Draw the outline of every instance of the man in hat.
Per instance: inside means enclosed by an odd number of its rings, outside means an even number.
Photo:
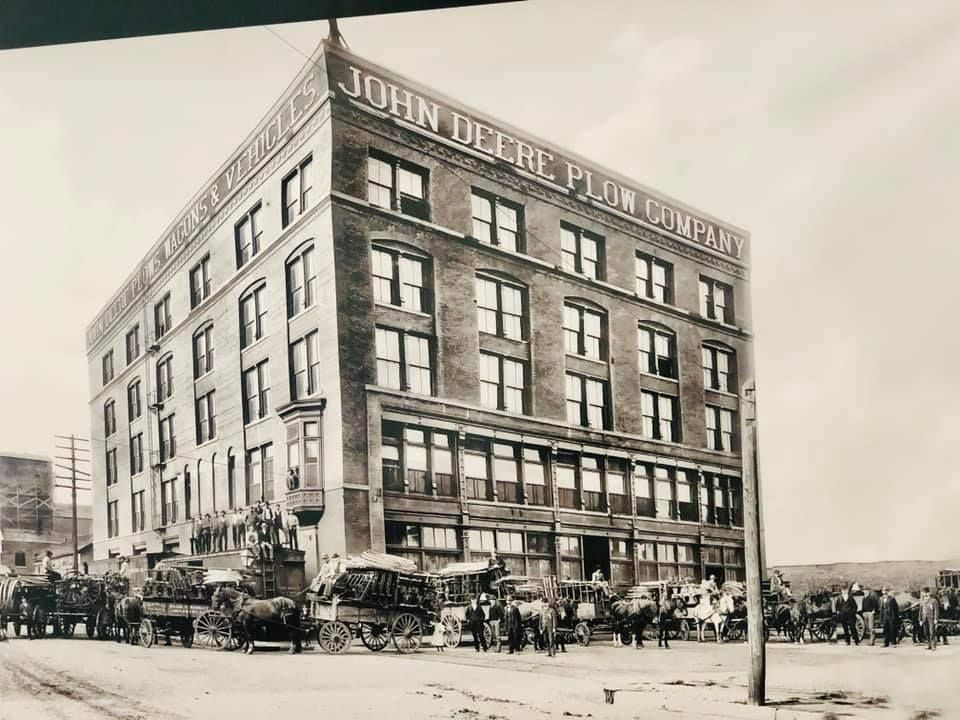
[[[836,613],[837,611],[837,625],[843,628],[846,643],[849,647],[852,639],[858,647],[861,641],[856,632],[856,623],[857,605],[848,587],[844,587],[841,591],[841,595],[837,600]]]
[[[504,609],[500,598],[493,598],[488,614],[488,620],[491,631],[492,639],[492,643],[495,644],[497,653],[501,652],[500,625],[504,618]]]
[[[865,588],[866,592],[863,599],[861,609],[861,615],[864,621],[864,639],[869,638],[869,645],[875,646],[875,619],[880,607],[880,598],[876,591],[869,588]]]
[[[880,618],[883,625],[884,637],[884,647],[888,647],[892,644],[897,645],[899,641],[899,605],[887,585],[882,588],[882,595],[880,605]]]
[[[480,652],[482,646],[483,652],[487,652],[488,648],[484,632],[486,616],[483,609],[479,603],[479,598],[474,597],[465,612],[465,621],[473,636],[474,644],[476,652]]]
[[[920,605],[918,612],[918,617],[923,627],[929,650],[936,650],[937,642],[937,628],[939,617],[939,601],[931,595],[930,587],[924,587],[921,593]]]
[[[522,651],[522,640],[523,634],[522,619],[517,600],[508,595],[505,617],[506,630],[508,639],[509,654],[518,653]]]
[[[128,577],[129,568],[127,556],[121,555],[119,558],[119,567],[118,572],[120,576],[124,577]]]

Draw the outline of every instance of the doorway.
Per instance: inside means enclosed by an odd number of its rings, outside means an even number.
[[[610,552],[609,541],[607,537],[583,536],[583,547],[584,579],[590,579],[599,566],[605,580],[609,581],[611,574]]]
[[[712,575],[714,575],[718,589],[724,582],[724,570],[722,566],[714,565],[704,565],[704,575],[703,580],[707,580]]]

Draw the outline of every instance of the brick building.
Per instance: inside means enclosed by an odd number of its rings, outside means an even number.
[[[252,134],[199,192],[87,330],[95,480],[95,554],[188,550],[188,516],[243,505],[262,496],[297,513],[310,573],[319,552],[358,552],[369,547],[409,556],[428,569],[498,551],[514,571],[531,575],[589,576],[597,566],[618,584],[676,576],[744,576],[737,384],[752,374],[747,233],[324,42]]]

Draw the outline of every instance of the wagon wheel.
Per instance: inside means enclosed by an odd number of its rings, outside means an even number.
[[[112,627],[110,620],[110,616],[106,608],[101,608],[97,613],[95,617],[95,623],[98,640],[105,640],[111,637]]]
[[[34,637],[42,638],[46,635],[48,615],[45,608],[39,606],[35,608],[32,619],[32,627]]]
[[[913,621],[909,618],[905,618],[900,622],[899,626],[899,640],[903,640],[906,636],[912,636],[913,632]]]
[[[492,647],[494,644],[493,632],[491,627],[488,622],[484,624],[483,629],[484,641],[487,648]]]
[[[366,647],[372,651],[376,652],[384,649],[390,641],[390,637],[386,625],[376,623],[368,624],[365,623],[360,625],[360,636],[361,640]]]
[[[690,634],[690,629],[689,622],[685,619],[681,619],[673,625],[673,627],[668,630],[668,636],[670,640],[675,640],[688,641]]]
[[[194,638],[194,634],[191,628],[190,630],[186,630],[180,633],[180,637],[181,643],[183,647],[188,649],[193,646]]]
[[[225,649],[231,651],[238,649],[246,644],[248,640],[244,626],[238,623],[231,623],[229,628],[228,635],[226,640]]]
[[[585,622],[580,621],[576,625],[573,631],[577,644],[585,647],[589,645],[591,638],[591,630],[589,625]]]
[[[729,640],[736,641],[741,639],[744,634],[744,623],[739,622],[735,622],[727,626],[727,636]],[[688,629],[688,635],[689,633],[689,627]]]
[[[633,634],[631,630],[625,628],[614,632],[618,632],[622,645],[626,646],[630,646],[633,641]]]
[[[819,638],[823,640],[830,640],[836,628],[835,622],[831,619],[824,619],[819,625],[817,629]]]
[[[445,647],[454,648],[458,647],[462,640],[462,626],[460,620],[451,614],[445,614],[442,618],[441,622],[443,626],[443,639]]]
[[[324,651],[334,654],[340,654],[346,652],[349,648],[352,642],[352,634],[349,628],[344,622],[336,621],[325,622],[320,626],[318,636],[318,643]]]
[[[392,628],[392,637],[394,645],[400,653],[408,653],[416,651],[421,646],[422,636],[422,628],[421,623],[418,617],[410,613],[403,613],[395,619]]]
[[[220,648],[226,645],[230,632],[231,620],[217,611],[206,611],[197,618],[194,623],[195,632],[197,641],[201,647],[210,648]]]
[[[150,619],[145,618],[140,621],[138,632],[139,643],[145,648],[149,648],[154,644],[156,637],[155,629],[153,623]]]

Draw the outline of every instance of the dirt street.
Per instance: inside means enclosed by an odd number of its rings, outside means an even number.
[[[919,720],[960,717],[960,705],[955,688],[960,642],[933,652],[909,644],[893,649],[816,644],[799,647],[781,643],[768,644],[768,709],[744,706],[748,653],[746,644],[675,642],[669,651],[658,650],[655,642],[642,650],[613,647],[605,640],[551,659],[526,649],[521,655],[480,654],[466,647],[440,654],[428,648],[404,657],[389,649],[375,655],[358,645],[340,657],[314,650],[292,657],[281,648],[265,648],[252,658],[236,653],[157,646],[147,649],[77,638],[34,640],[12,638],[0,644],[0,720],[202,720],[206,718],[273,720],[290,717],[382,718],[452,718],[463,720],[591,717],[596,718],[836,718],[859,717]],[[613,705],[604,703],[604,688],[617,689]]]

